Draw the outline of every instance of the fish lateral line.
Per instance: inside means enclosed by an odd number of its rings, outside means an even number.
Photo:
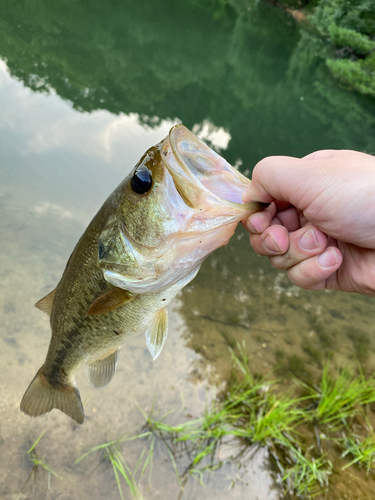
[[[252,182],[181,124],[172,128],[168,136],[146,152],[132,170],[107,199],[84,231],[70,256],[57,288],[38,301],[36,307],[50,316],[52,335],[45,363],[32,380],[21,402],[21,411],[32,416],[38,416],[57,408],[79,423],[84,421],[83,406],[73,377],[79,366],[85,363],[89,380],[94,387],[102,387],[110,382],[116,371],[119,347],[135,335],[144,332],[149,353],[155,361],[160,354],[168,335],[168,319],[167,306],[176,294],[196,276],[204,259],[214,251],[227,243],[233,234],[237,223],[251,214],[266,208],[268,204],[258,202],[242,203],[242,195]]]

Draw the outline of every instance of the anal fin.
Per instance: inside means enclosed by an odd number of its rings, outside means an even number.
[[[35,307],[44,312],[48,315],[50,316],[56,291],[56,288],[49,293],[35,304]]]
[[[88,316],[103,314],[115,309],[119,307],[133,299],[134,295],[126,290],[119,288],[115,288],[98,297],[90,306],[86,314]]]
[[[158,312],[149,328],[145,332],[146,339],[146,343],[149,351],[154,361],[160,354],[164,345],[166,339],[168,335],[168,314],[167,307]]]
[[[113,352],[113,350],[103,356],[103,357],[87,364],[87,376],[89,381],[94,387],[98,388],[106,386],[110,382],[113,377],[115,373],[119,355],[120,348],[116,348]]]

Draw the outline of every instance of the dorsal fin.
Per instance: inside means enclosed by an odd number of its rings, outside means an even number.
[[[88,316],[103,314],[115,309],[126,303],[134,298],[134,294],[120,288],[115,288],[107,292],[102,295],[95,300],[90,306],[86,314]]]
[[[35,307],[46,313],[46,314],[50,316],[56,291],[56,288],[49,293],[35,304]]]

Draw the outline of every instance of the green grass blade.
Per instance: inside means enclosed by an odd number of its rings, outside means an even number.
[[[48,430],[44,430],[36,440],[28,451],[27,453],[30,454],[34,449],[39,442],[40,440],[47,431]]]

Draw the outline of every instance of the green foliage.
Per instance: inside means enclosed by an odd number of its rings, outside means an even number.
[[[342,445],[345,450],[342,455],[343,458],[349,454],[353,456],[353,460],[342,469],[344,470],[353,464],[357,464],[364,467],[368,474],[370,471],[375,472],[375,436],[372,432],[371,435],[363,439],[362,439],[355,435],[346,437]]]
[[[323,38],[325,49],[315,53],[317,58],[323,57],[333,77],[349,90],[353,90],[371,97],[375,97],[375,74],[372,59],[375,48],[375,10],[373,0],[357,0],[350,2],[346,0],[321,0],[309,20]]]
[[[375,402],[375,382],[374,378],[366,380],[362,373],[354,377],[348,369],[341,369],[335,377],[330,374],[330,368],[327,363],[323,370],[322,378],[319,386],[312,386],[299,382],[306,390],[307,397],[313,401],[315,407],[305,414],[312,422],[320,424],[328,424],[337,429],[347,424],[348,419],[354,416],[360,411],[362,406],[370,403]]]
[[[225,461],[242,462],[249,449],[266,447],[277,464],[286,490],[307,499],[322,491],[328,484],[328,476],[331,472],[332,466],[324,455],[316,456],[302,446],[296,428],[303,423],[306,417],[300,405],[303,400],[294,398],[288,393],[278,397],[273,390],[277,382],[253,376],[249,369],[249,361],[243,347],[238,344],[239,357],[232,352],[235,369],[233,380],[225,391],[207,407],[203,417],[172,426],[165,423],[164,419],[156,419],[151,416],[146,416],[146,426],[156,437],[167,445],[174,459],[173,464],[181,487],[185,486],[187,479],[191,476],[198,479],[202,485],[204,472],[213,471],[222,466]],[[229,444],[236,439],[239,444],[238,452],[230,455],[224,460],[217,459],[217,449],[225,443]],[[182,473],[178,471],[178,445],[182,445],[185,452],[190,458],[190,462]]]
[[[361,55],[366,55],[367,57],[356,59],[346,57],[338,59],[334,59],[330,57],[326,58],[326,63],[332,74],[336,78],[344,85],[351,90],[355,90],[363,94],[375,97],[375,41],[370,40],[369,36],[353,29],[348,29],[332,23],[328,30],[331,37],[331,42],[336,45],[341,46],[347,49],[346,56],[354,54]],[[370,34],[375,37],[375,31]]]
[[[286,473],[283,477],[283,481],[287,481],[290,480],[294,486],[294,490],[297,496],[304,498],[310,498],[320,493],[328,487],[329,476],[332,472],[332,463],[323,456],[316,459],[298,452],[296,452],[293,457],[294,459],[294,465]]]
[[[329,33],[331,38],[331,42],[336,45],[344,47],[348,47],[355,50],[358,54],[365,54],[375,49],[375,41],[370,40],[368,36],[362,34],[354,30],[345,28],[332,24],[329,28]]]
[[[237,479],[239,467],[250,461],[259,448],[267,449],[270,458],[279,471],[285,492],[307,500],[329,489],[329,480],[333,467],[322,447],[318,427],[325,432],[320,435],[325,443],[334,443],[343,449],[342,458],[350,454],[353,458],[344,468],[357,464],[366,468],[368,472],[374,470],[375,444],[373,431],[367,438],[360,438],[352,432],[350,424],[354,417],[363,412],[363,406],[375,401],[375,378],[365,379],[362,374],[355,376],[348,370],[340,370],[332,376],[328,364],[324,368],[321,382],[318,386],[308,385],[296,379],[297,384],[303,387],[305,395],[296,399],[290,391],[277,391],[278,381],[252,375],[250,365],[244,346],[236,345],[237,355],[231,350],[234,365],[232,375],[225,390],[206,406],[203,416],[199,418],[188,418],[174,425],[166,421],[171,417],[170,413],[158,418],[154,416],[154,407],[148,415],[139,407],[145,421],[140,432],[132,437],[122,438],[93,447],[76,460],[75,464],[95,452],[101,453],[102,460],[111,463],[121,498],[123,494],[121,480],[125,481],[133,498],[142,499],[139,487],[143,476],[148,469],[150,485],[154,451],[158,443],[170,459],[182,496],[189,478],[195,479],[204,487],[205,474],[216,471],[225,464],[235,466]],[[133,472],[122,456],[122,445],[136,440],[146,442]],[[307,438],[312,423],[317,440],[315,445]],[[345,438],[337,438],[337,431],[345,427]],[[218,451],[226,447],[232,451],[219,455]]]
[[[281,2],[283,6],[286,6],[294,9],[298,9],[308,7],[311,2],[312,4],[311,0],[284,0]],[[314,4],[316,0],[314,0],[313,2]]]
[[[321,71],[329,52],[328,27],[324,38],[304,28],[301,34],[284,12],[264,2],[232,0],[177,2],[170,0],[160,3],[146,0],[140,4],[125,0],[119,3],[112,0],[108,2],[68,0],[62,4],[40,0],[30,3],[13,0],[3,0],[0,22],[0,54],[6,61],[12,75],[36,92],[55,92],[64,99],[69,100],[77,110],[89,112],[102,109],[115,113],[137,113],[144,124],[154,126],[164,120],[177,118],[190,128],[208,121],[217,127],[223,127],[232,137],[225,155],[232,164],[240,157],[249,171],[259,159],[270,154],[303,155],[315,148],[347,148],[371,150],[375,131],[375,110],[366,102],[337,87],[330,71]],[[331,16],[329,25],[337,21]]]
[[[328,37],[332,24],[373,37],[375,33],[375,12],[373,0],[354,0],[350,1],[344,0],[320,0],[310,20],[318,29],[324,35]]]
[[[280,398],[276,396],[270,389],[275,385],[275,381],[255,380],[248,369],[248,360],[244,349],[240,348],[241,357],[236,357],[232,351],[232,356],[238,368],[244,377],[244,381],[230,386],[223,403],[223,412],[230,417],[231,423],[234,429],[230,431],[238,437],[247,439],[252,443],[257,443],[263,446],[268,445],[274,441],[284,445],[286,433],[291,437],[295,427],[301,420],[301,411],[296,407],[299,400],[291,398],[289,393]]]
[[[363,94],[367,94],[375,98],[375,71],[366,71],[366,66],[365,62],[359,61],[352,61],[348,59],[338,59],[340,60],[327,59],[326,63],[333,75],[341,81],[344,85],[350,89],[356,90]]]

